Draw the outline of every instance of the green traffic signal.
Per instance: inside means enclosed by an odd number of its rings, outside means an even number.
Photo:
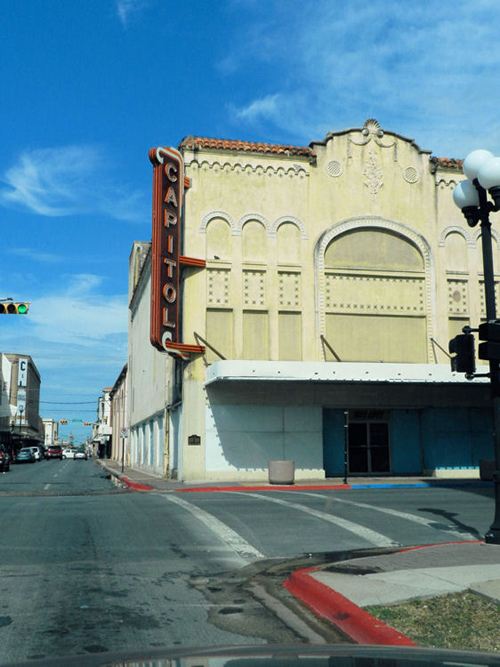
[[[29,302],[0,302],[0,314],[15,314],[24,315],[28,313],[30,304]]]

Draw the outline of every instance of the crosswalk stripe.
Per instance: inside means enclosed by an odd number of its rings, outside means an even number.
[[[303,492],[303,495],[311,496],[340,503],[383,513],[408,521],[425,526],[434,530],[441,530],[455,536],[463,538],[466,535],[477,536],[467,530],[459,531],[451,527],[447,528],[436,526],[437,521],[416,515],[388,508],[342,499],[328,495],[327,496],[317,493],[307,492]]]
[[[226,544],[228,548],[234,552],[243,560],[249,562],[253,562],[258,559],[262,559],[266,556],[248,542],[224,523],[208,512],[172,494],[159,494],[159,496],[181,507],[192,514],[208,528],[222,541]]]
[[[283,500],[266,495],[248,492],[235,492],[240,495],[249,496],[296,510],[310,515],[322,520],[336,525],[364,539],[374,546],[385,547],[400,546],[400,543],[395,541],[384,535],[362,525],[309,507],[305,505]]]

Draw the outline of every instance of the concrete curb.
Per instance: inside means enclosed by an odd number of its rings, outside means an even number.
[[[264,485],[257,485],[195,486],[175,489],[176,492],[189,493],[223,492],[284,491],[303,491],[312,490],[316,491],[327,490],[348,490],[371,489],[391,489],[414,488],[458,488],[471,487],[476,488],[493,487],[493,482],[487,482],[479,481],[435,482],[401,483],[370,483],[364,484],[360,483],[331,485],[323,484]]]
[[[129,488],[134,491],[143,492],[152,491],[156,489],[152,486],[135,482],[126,476],[108,467],[99,459],[95,459],[96,463],[99,465],[111,475],[125,484]]]
[[[416,646],[415,642],[403,634],[392,628],[359,607],[339,593],[311,577],[310,573],[321,568],[312,567],[298,569],[290,575],[283,583],[284,587],[319,616],[334,624],[341,632],[356,643],[361,644],[371,644],[397,646]]]

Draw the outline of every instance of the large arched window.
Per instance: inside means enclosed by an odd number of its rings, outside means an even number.
[[[376,218],[371,220],[348,221],[332,228],[323,237],[319,244],[318,281],[321,325],[328,342],[342,361],[410,362],[419,363],[427,362],[430,336],[428,283],[430,270],[430,255],[424,256],[425,241],[409,230],[408,236],[403,226]]]

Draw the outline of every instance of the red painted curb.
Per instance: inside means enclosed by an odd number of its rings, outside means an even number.
[[[318,490],[346,490],[351,489],[351,485],[338,484],[340,485],[270,485],[263,486],[259,485],[251,486],[218,486],[196,487],[181,488],[175,489],[178,492],[228,492],[273,491],[278,491],[282,490],[287,491]]]
[[[318,615],[332,623],[346,635],[358,644],[370,644],[400,646],[416,646],[416,643],[406,636],[384,623],[356,605],[339,593],[311,577],[309,573],[318,569],[314,567],[298,569],[290,575],[288,579],[283,582],[283,586]]]
[[[118,478],[123,482],[130,488],[136,491],[151,491],[155,488],[152,486],[138,483],[131,480],[125,476],[119,476]]]

